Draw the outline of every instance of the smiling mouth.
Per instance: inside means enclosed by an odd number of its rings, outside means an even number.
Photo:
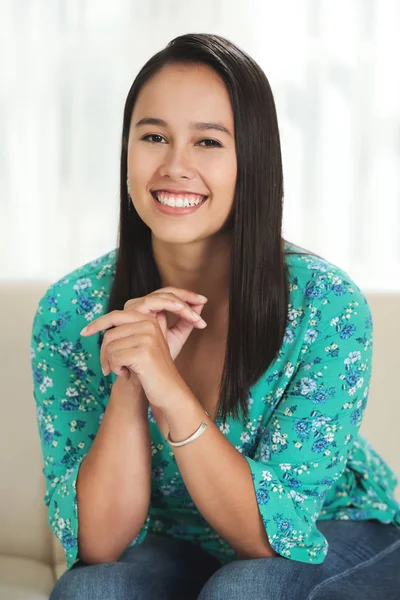
[[[190,204],[190,203],[186,205],[184,204],[181,206],[172,205],[174,206],[164,203],[159,200],[157,196],[157,192],[151,191],[151,194],[156,201],[163,206],[171,208],[191,208],[197,206],[198,206],[203,203],[207,200],[209,196],[203,196],[202,200],[199,202],[195,204]]]

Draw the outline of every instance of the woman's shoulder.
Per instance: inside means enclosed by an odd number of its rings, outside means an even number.
[[[76,268],[59,279],[50,285],[45,292],[44,297],[52,297],[60,303],[75,306],[78,313],[93,311],[93,315],[99,311],[100,306],[106,298],[108,299],[115,271],[117,248]]]
[[[339,306],[352,303],[356,306],[364,306],[369,312],[369,308],[366,296],[357,283],[344,268],[319,255],[288,242],[285,249],[285,261],[289,292],[289,304],[295,307],[299,304],[328,313],[330,309],[336,310]]]
[[[115,269],[117,250],[114,249],[103,255],[80,266],[49,285],[39,302],[33,326],[34,334],[38,337],[55,340],[60,334],[65,339],[74,338],[87,323],[107,312],[107,306],[115,273]]]
[[[66,291],[66,294],[73,294],[82,289],[98,288],[110,281],[115,273],[116,258],[118,249],[114,249],[92,260],[81,265],[65,275],[50,285],[49,289],[55,290]]]

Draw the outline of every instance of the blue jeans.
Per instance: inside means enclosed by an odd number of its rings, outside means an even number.
[[[116,562],[102,563],[91,565],[79,561],[59,578],[50,596],[50,600],[244,600],[361,600],[400,600],[400,529],[391,523],[387,525],[375,520],[358,521],[326,520],[317,522],[317,527],[326,537],[329,543],[329,549],[324,563],[317,565],[298,562],[281,556],[268,558],[238,559],[224,565],[192,542],[163,537],[149,533],[140,545],[127,549]]]

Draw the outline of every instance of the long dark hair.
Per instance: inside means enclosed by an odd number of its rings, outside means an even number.
[[[162,287],[160,275],[152,253],[151,230],[141,219],[135,209],[128,210],[129,203],[126,183],[127,177],[127,151],[131,116],[138,94],[144,83],[166,65],[187,64],[191,65],[204,64],[215,70],[224,81],[230,96],[233,111],[237,160],[237,176],[234,200],[231,213],[224,227],[232,235],[229,294],[229,322],[225,360],[219,399],[220,418],[225,424],[228,414],[238,420],[240,408],[247,416],[249,388],[256,383],[277,355],[282,344],[286,328],[288,297],[285,257],[285,240],[281,237],[283,205],[283,178],[280,139],[275,104],[267,77],[255,61],[242,50],[226,39],[217,35],[196,33],[178,36],[146,63],[136,77],[129,91],[124,108],[120,170],[120,214],[116,268],[107,311],[122,310],[129,299],[144,296]]]

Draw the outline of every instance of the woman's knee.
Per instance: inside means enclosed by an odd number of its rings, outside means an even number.
[[[126,600],[131,597],[133,581],[131,581],[133,577],[132,571],[129,572],[128,565],[117,562],[88,565],[84,564],[73,568],[63,573],[56,583],[51,593],[49,600],[108,600],[112,598],[116,600]]]
[[[307,597],[307,593],[311,588],[314,571],[309,570],[310,565],[280,557],[244,560],[236,560],[223,566],[211,576],[201,590],[198,600],[226,600],[234,598],[252,598],[252,600],[286,600],[290,598],[294,600],[302,600]]]

